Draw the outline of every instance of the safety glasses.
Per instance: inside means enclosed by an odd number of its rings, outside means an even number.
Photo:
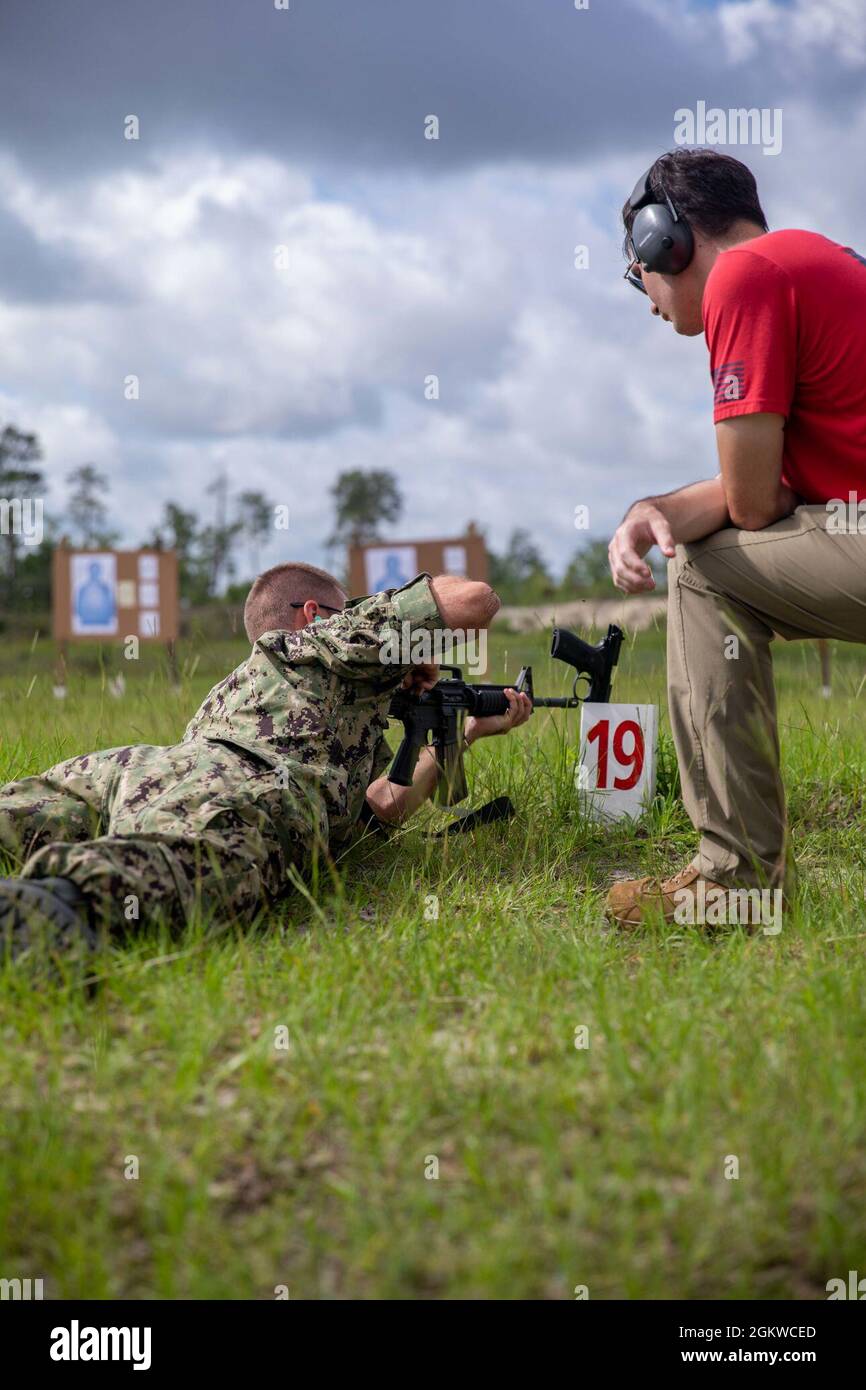
[[[642,278],[639,259],[635,257],[630,262],[624,274],[624,278],[631,285],[645,295],[647,294]],[[633,257],[634,255],[634,248],[632,243],[630,247]]]

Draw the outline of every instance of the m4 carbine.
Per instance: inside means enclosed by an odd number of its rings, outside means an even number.
[[[603,703],[609,702],[613,668],[617,663],[623,638],[622,630],[611,624],[605,639],[593,646],[565,628],[555,628],[552,635],[551,655],[575,668],[573,691],[569,697],[541,697],[534,694],[531,666],[522,668],[513,686],[466,683],[458,666],[440,667],[451,674],[421,695],[399,689],[392,698],[388,714],[403,723],[404,735],[387,777],[390,782],[405,787],[411,786],[419,752],[428,743],[433,747],[440,770],[437,798],[442,805],[455,805],[465,798],[468,790],[463,763],[463,722],[467,712],[480,718],[506,713],[509,707],[504,691],[507,687],[528,695],[534,707],[576,708],[584,701]],[[578,695],[578,682],[588,681],[587,690]]]

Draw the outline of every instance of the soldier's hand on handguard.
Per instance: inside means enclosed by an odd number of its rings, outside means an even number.
[[[614,585],[624,593],[635,593],[655,589],[655,580],[651,570],[643,558],[654,545],[658,545],[664,555],[671,558],[675,553],[675,544],[668,519],[659,507],[650,501],[639,501],[630,508],[611,540],[608,551],[609,562]]]
[[[513,688],[506,688],[504,692],[510,707],[505,714],[482,717],[467,716],[464,726],[464,737],[468,746],[480,738],[505,734],[527,721],[532,713],[532,704],[528,694],[516,692]]]

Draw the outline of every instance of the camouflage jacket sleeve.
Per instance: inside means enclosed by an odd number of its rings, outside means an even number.
[[[403,587],[350,601],[342,612],[325,621],[317,622],[288,636],[285,646],[289,664],[294,667],[308,663],[319,663],[339,678],[386,688],[391,687],[416,663],[432,660],[432,643],[425,643],[422,634],[433,633],[443,623],[430,588],[430,575],[422,574]]]
[[[365,784],[361,789],[359,817],[349,831],[346,840],[350,841],[362,835],[373,833],[383,836],[389,835],[396,827],[390,824],[379,820],[366,801],[366,788],[379,778],[385,775],[393,760],[394,755],[383,736],[379,741],[373,754],[370,770],[364,780]]]

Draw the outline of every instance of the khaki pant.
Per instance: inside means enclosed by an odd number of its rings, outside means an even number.
[[[775,633],[789,639],[824,637],[866,643],[866,535],[828,530],[828,513],[823,505],[801,507],[791,516],[760,532],[727,528],[691,545],[679,546],[669,565],[668,667],[670,716],[686,809],[702,840],[695,862],[706,876],[726,886],[782,886],[785,876],[786,826],[770,643]]]

